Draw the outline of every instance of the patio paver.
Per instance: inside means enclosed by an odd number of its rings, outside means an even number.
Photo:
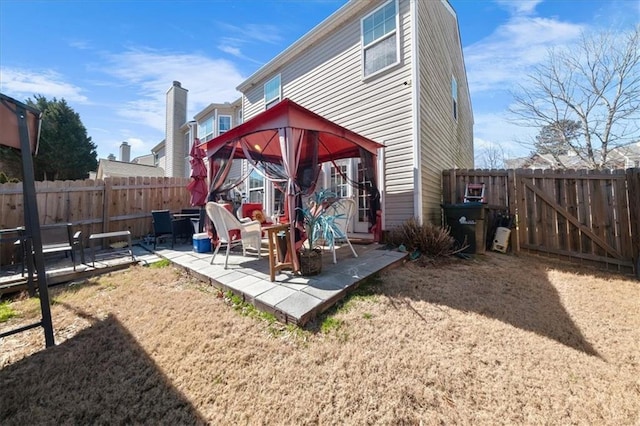
[[[213,285],[233,292],[258,308],[272,313],[282,321],[303,325],[344,297],[364,279],[386,268],[400,263],[408,254],[395,251],[384,250],[380,245],[372,243],[368,245],[354,245],[359,257],[354,258],[347,245],[337,249],[338,263],[333,265],[331,255],[328,251],[323,254],[323,272],[316,276],[304,277],[289,271],[282,271],[276,275],[274,283],[269,280],[268,257],[266,250],[260,259],[254,255],[242,256],[241,252],[233,252],[229,255],[228,269],[224,269],[224,253],[217,255],[213,265],[209,263],[211,259],[211,253],[195,253],[190,245],[176,245],[173,249],[166,247],[159,247],[155,254],[169,260],[173,263],[192,271],[204,279],[208,279]],[[151,251],[151,245],[146,248]]]

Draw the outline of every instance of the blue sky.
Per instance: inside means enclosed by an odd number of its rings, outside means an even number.
[[[117,154],[120,143],[126,139],[132,146],[132,157],[143,155],[164,138],[165,94],[175,79],[189,90],[189,118],[212,102],[232,101],[240,97],[235,87],[260,67],[343,5],[346,0],[244,0],[180,1],[158,0],[64,1],[0,0],[0,92],[22,101],[37,94],[66,100],[79,115],[96,145],[100,159],[111,153]],[[581,32],[602,29],[624,30],[640,22],[640,0],[526,0],[450,0],[458,16],[475,118],[474,137],[477,152],[492,144],[500,145],[507,156],[525,155],[527,150],[513,141],[526,139],[532,132],[509,123],[507,109],[511,101],[508,91],[521,82],[529,69],[544,58],[548,47],[569,45],[578,39]]]

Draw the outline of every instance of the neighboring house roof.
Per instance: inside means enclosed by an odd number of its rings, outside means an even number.
[[[197,113],[194,117],[195,121],[199,121],[203,118],[211,114],[217,109],[225,109],[232,110],[241,107],[242,98],[239,98],[232,102],[218,103],[212,103],[202,110]]]
[[[528,169],[552,169],[556,168],[571,169],[586,169],[591,168],[591,164],[584,160],[579,155],[562,155],[558,156],[559,163],[551,154],[540,154],[534,153],[529,156],[504,160],[507,169],[515,169],[519,168]],[[640,142],[614,149],[609,152],[606,167],[612,169],[630,167],[637,167],[636,162],[640,163]],[[601,158],[599,153],[595,153],[595,160],[600,162]]]
[[[631,168],[636,167],[640,167],[640,141],[621,147],[611,150],[609,156],[612,160],[616,160],[623,164],[622,168],[623,167]]]
[[[166,143],[166,139],[164,139],[151,149],[152,153],[155,153],[161,150],[161,149],[165,147]]]
[[[102,179],[108,177],[133,177],[137,176],[164,177],[164,171],[162,168],[148,165],[102,159],[100,158],[96,175],[96,179]]]
[[[145,155],[139,156],[131,160],[131,163],[146,165],[154,166],[155,160],[155,155],[153,154],[147,154]]]
[[[550,154],[542,154],[534,153],[529,156],[505,160],[505,167],[511,169],[523,168],[524,169],[550,169],[559,168],[574,169],[589,168],[589,164],[576,155],[561,155],[557,158],[561,161],[559,162]]]

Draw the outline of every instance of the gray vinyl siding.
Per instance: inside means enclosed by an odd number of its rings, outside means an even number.
[[[440,1],[418,1],[419,67],[418,71],[420,82],[419,118],[420,122],[420,152],[422,196],[422,206],[424,219],[437,224],[441,222],[441,177],[443,168],[473,168],[473,120],[461,47],[456,19]],[[451,81],[452,75],[456,78],[458,86],[458,122],[453,117],[452,108]]]
[[[352,19],[278,69],[244,92],[243,99],[245,121],[264,110],[263,84],[280,72],[283,98],[287,98],[353,131],[385,145],[385,183],[384,194],[385,228],[391,228],[414,215],[414,168],[412,132],[412,92],[410,84],[404,85],[411,80],[411,41],[409,0],[400,0],[398,4],[400,20],[400,64],[374,77],[363,80],[360,38],[360,19],[385,2],[375,0],[356,19]]]

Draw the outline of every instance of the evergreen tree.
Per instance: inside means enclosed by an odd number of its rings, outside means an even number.
[[[550,154],[562,166],[561,156],[565,156],[570,152],[574,152],[580,149],[578,143],[576,142],[581,135],[581,123],[577,121],[563,119],[542,127],[540,133],[536,136],[534,144],[535,149],[538,154]]]
[[[27,99],[27,104],[34,107],[43,112],[42,126],[40,138],[40,148],[38,154],[34,159],[36,179],[47,180],[65,180],[84,179],[88,177],[88,172],[96,170],[97,166],[97,157],[96,146],[87,135],[86,129],[82,123],[78,114],[63,99],[59,101],[54,98],[50,102],[43,96],[35,96],[35,102]]]
[[[97,167],[97,155],[96,146],[92,141],[78,115],[63,98],[59,101],[55,98],[48,100],[43,96],[36,95],[35,100],[27,99],[26,104],[43,112],[38,152],[34,159],[34,171],[36,180],[74,180],[87,178],[90,171],[95,171]],[[4,170],[9,176],[21,178],[21,157],[18,151],[3,146],[0,150],[0,161]]]

